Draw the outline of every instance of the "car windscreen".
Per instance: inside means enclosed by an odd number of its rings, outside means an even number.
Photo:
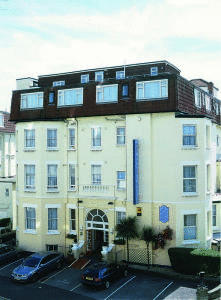
[[[39,263],[41,259],[42,258],[34,257],[30,257],[26,259],[25,260],[23,263],[24,266],[32,267],[36,267]]]

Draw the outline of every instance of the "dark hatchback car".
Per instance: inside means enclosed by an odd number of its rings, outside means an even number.
[[[36,281],[39,277],[48,273],[53,270],[62,268],[62,267],[64,263],[64,255],[60,253],[56,252],[38,252],[40,253],[35,253],[23,260],[22,264],[15,268],[12,273],[11,275],[11,279],[17,281],[21,282]]]
[[[112,264],[102,263],[98,263],[93,265],[86,269],[82,275],[81,279],[83,284],[85,285],[92,286],[96,287],[103,286],[106,288],[109,288],[111,282],[121,277],[129,275],[128,274],[127,266],[124,264]]]
[[[0,265],[13,260],[17,259],[19,256],[19,252],[14,248],[5,244],[1,244],[0,247]]]

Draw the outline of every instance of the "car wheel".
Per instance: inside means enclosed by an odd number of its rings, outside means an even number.
[[[126,270],[125,269],[123,274],[125,278],[126,277],[128,276],[128,271]]]
[[[111,282],[107,281],[105,283],[105,287],[107,290],[110,286],[110,283]]]

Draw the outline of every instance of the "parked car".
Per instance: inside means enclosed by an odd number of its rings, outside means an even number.
[[[63,266],[64,260],[64,256],[62,253],[54,252],[38,252],[40,253],[35,253],[23,260],[22,264],[15,268],[12,273],[11,275],[11,279],[13,280],[22,282],[35,281],[41,276],[48,273],[53,270],[55,269],[59,269]]]
[[[95,264],[94,264],[88,268],[83,272],[81,280],[84,285],[93,286],[95,287],[102,286],[109,288],[111,282],[116,279],[125,276],[129,275],[128,274],[127,266],[124,264],[113,264],[101,263],[97,263]]]
[[[10,261],[19,257],[19,252],[13,247],[9,246],[5,244],[1,244],[0,247],[0,264]]]

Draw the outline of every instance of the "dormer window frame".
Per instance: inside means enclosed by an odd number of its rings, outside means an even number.
[[[119,70],[121,71],[116,71],[116,80],[125,79],[125,70]]]
[[[0,127],[4,127],[4,114],[0,114]]]
[[[151,67],[150,70],[150,75],[153,76],[157,76],[158,74],[158,68],[156,65],[155,67]]]
[[[84,84],[89,82],[89,73],[87,74],[82,74],[81,77],[81,83]],[[85,79],[84,80],[84,78],[85,78]]]
[[[95,81],[98,82],[103,82],[104,80],[104,71],[97,71],[99,72],[95,72]],[[102,77],[101,80],[97,78],[99,77],[97,76],[101,76]]]
[[[65,80],[60,80],[62,81],[53,81],[52,86],[53,84],[53,87],[61,86],[65,86]]]

